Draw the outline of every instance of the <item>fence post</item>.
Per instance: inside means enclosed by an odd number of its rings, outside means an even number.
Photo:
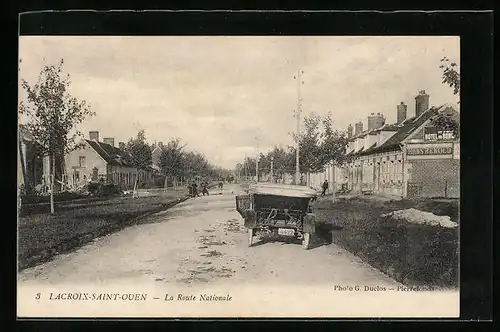
[[[445,198],[447,198],[447,180],[445,180],[444,195]]]

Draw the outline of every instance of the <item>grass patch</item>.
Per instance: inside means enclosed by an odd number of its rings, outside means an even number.
[[[18,220],[18,255],[19,265],[23,266],[25,261],[45,250],[57,248],[61,243],[74,242],[76,238],[91,234],[103,229],[116,230],[128,226],[139,217],[162,211],[172,205],[178,197],[173,194],[134,199],[130,198],[115,198],[104,201],[89,202],[83,205],[78,203],[64,205],[56,209],[54,215],[46,213],[21,216]]]
[[[346,200],[340,200],[334,203],[329,200],[319,201],[316,205],[316,212],[320,230],[329,229],[333,235],[333,241],[364,260],[368,263],[402,283],[409,286],[418,285],[430,285],[438,287],[458,287],[458,229],[443,228],[434,226],[414,224],[403,221],[398,221],[388,217],[381,217],[382,214],[401,209],[414,208],[422,211],[431,212],[437,215],[449,215],[452,221],[459,223],[459,211],[458,200],[435,200],[429,199],[409,200],[379,201],[359,197]]]

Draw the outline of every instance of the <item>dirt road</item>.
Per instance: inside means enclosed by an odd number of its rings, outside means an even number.
[[[57,256],[53,261],[20,272],[18,279],[21,285],[35,284],[90,283],[104,285],[118,282],[171,284],[194,285],[206,283],[215,284],[285,284],[301,285],[327,284],[332,285],[352,284],[382,286],[396,286],[398,283],[334,244],[319,244],[314,248],[306,251],[298,244],[279,242],[256,243],[251,249],[247,245],[247,235],[242,219],[235,209],[236,186],[228,186],[221,195],[213,195],[191,199],[170,210],[156,215],[145,223],[127,228],[117,233],[97,239],[92,243],[71,253]]]

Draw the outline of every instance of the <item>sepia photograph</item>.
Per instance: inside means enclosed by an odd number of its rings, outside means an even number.
[[[362,318],[399,317],[459,317],[460,291],[460,36],[25,36],[19,36],[17,282],[17,317],[154,317],[158,318],[235,317],[301,317]]]

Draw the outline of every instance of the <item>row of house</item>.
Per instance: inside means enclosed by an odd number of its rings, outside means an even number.
[[[132,189],[137,181],[138,185],[142,187],[149,187],[161,182],[162,176],[159,169],[158,160],[149,167],[137,168],[132,165],[132,156],[125,151],[125,142],[120,142],[116,147],[114,138],[106,138],[100,140],[99,131],[90,131],[88,139],[83,139],[81,147],[71,152],[65,156],[65,161],[63,179],[64,184],[71,188],[78,188],[90,181],[99,181],[109,184],[119,185],[124,189]],[[18,158],[19,165],[18,184],[21,185],[27,182],[35,186],[44,186],[49,183],[50,171],[48,157],[40,158],[36,152],[36,143],[26,129],[20,124],[19,129],[19,149]],[[158,151],[154,151],[154,156],[158,155]]]
[[[447,114],[458,122],[459,118],[458,106],[450,103],[435,107],[429,107],[430,96],[422,89],[415,98],[415,117],[407,117],[407,106],[402,102],[396,107],[397,117],[396,123],[387,124],[384,116],[380,113],[369,115],[367,119],[368,128],[364,131],[362,122],[355,123],[354,129],[350,124],[347,130],[349,141],[347,152],[350,161],[340,167],[328,167],[325,172],[311,176],[309,185],[319,187],[325,178],[336,185],[337,191],[343,183],[353,192],[368,192],[403,197],[419,196],[424,197],[443,197],[456,198],[460,197],[460,139],[454,135],[453,131],[442,131],[434,126],[432,120],[439,114]]]

